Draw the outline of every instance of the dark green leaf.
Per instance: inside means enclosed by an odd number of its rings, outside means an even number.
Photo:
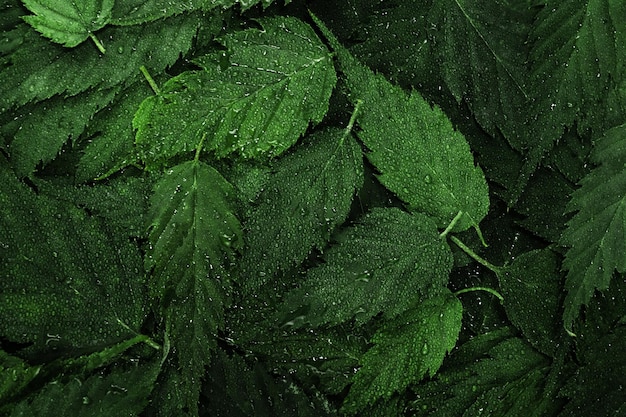
[[[598,143],[592,154],[592,158],[601,165],[583,178],[580,188],[573,193],[571,202],[568,206],[568,211],[578,211],[567,224],[567,228],[562,236],[561,243],[569,248],[563,265],[568,272],[565,287],[568,292],[565,301],[564,319],[566,328],[570,330],[574,320],[578,317],[580,307],[588,303],[596,289],[606,290],[615,271],[626,272],[626,196],[623,192],[626,188],[626,172],[623,168],[626,157],[626,125],[609,130]]]
[[[560,295],[562,280],[559,271],[559,260],[555,253],[547,249],[527,252],[515,258],[511,264],[503,268],[498,275],[504,299],[504,306],[509,318],[524,334],[531,344],[544,353],[553,356],[556,350],[559,332],[561,328],[560,313]]]
[[[241,261],[250,286],[255,287],[269,278],[280,269],[286,269],[303,261],[313,248],[322,249],[330,238],[330,233],[347,218],[355,192],[362,186],[363,172],[361,149],[348,130],[328,129],[312,136],[302,145],[273,165],[273,174],[265,184],[256,206],[246,223],[246,240],[248,248]]]
[[[29,351],[33,353],[62,351],[66,349],[94,349],[135,335],[145,318],[144,281],[139,250],[124,237],[103,228],[100,223],[71,204],[35,194],[15,178],[10,171],[0,165],[0,304],[0,334],[12,341],[23,343],[34,342]]]
[[[325,254],[323,264],[308,271],[306,279],[299,288],[286,296],[285,308],[294,312],[299,311],[302,306],[306,307],[305,315],[299,319],[316,326],[327,323],[336,324],[355,318],[358,323],[364,323],[381,312],[390,319],[406,311],[415,303],[441,291],[446,284],[452,264],[450,249],[438,233],[431,219],[419,213],[409,214],[394,208],[373,209],[373,211],[339,237],[339,245],[331,247]],[[290,324],[297,324],[298,320],[291,320]],[[294,319],[292,312],[289,318]]]
[[[428,374],[433,377],[441,365],[446,354],[455,346],[461,326],[462,306],[456,297],[448,292],[422,302],[399,318],[383,323],[382,328],[371,338],[374,345],[360,360],[362,366],[354,377],[354,382],[344,403],[344,411],[353,414],[365,409],[379,399],[389,399],[394,393],[403,391],[412,383],[418,382]]]

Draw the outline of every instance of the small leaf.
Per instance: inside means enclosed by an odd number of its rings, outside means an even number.
[[[448,292],[420,303],[411,310],[394,320],[385,322],[382,327],[372,338],[374,345],[361,359],[362,366],[354,377],[354,382],[344,403],[344,411],[353,414],[368,407],[379,399],[389,399],[394,393],[403,391],[412,383],[418,382],[428,374],[433,377],[441,365],[446,354],[455,346],[460,329],[461,331],[462,306],[458,299]]]
[[[74,47],[81,43],[90,36],[103,54],[106,50],[94,36],[94,32],[104,27],[110,21],[114,0],[90,0],[70,1],[48,0],[23,0],[24,4],[35,16],[25,16],[24,20],[45,36],[67,47]]]
[[[561,277],[559,273],[559,260],[555,253],[547,249],[527,252],[515,258],[512,264],[503,267],[498,274],[504,300],[504,306],[509,318],[524,334],[531,344],[544,353],[551,356],[555,355],[558,332],[561,326],[560,310]]]

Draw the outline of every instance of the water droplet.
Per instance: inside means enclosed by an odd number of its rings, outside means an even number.
[[[421,351],[423,355],[426,355],[428,353],[429,347],[428,349],[428,344],[426,343],[425,342],[422,348],[422,351]]]

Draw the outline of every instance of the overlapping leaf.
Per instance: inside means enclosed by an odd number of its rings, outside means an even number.
[[[388,82],[384,77],[377,75],[354,59],[344,47],[340,45],[328,30],[324,29],[339,57],[353,100],[363,100],[363,108],[358,119],[361,130],[358,135],[369,150],[367,157],[380,172],[379,181],[407,204],[412,211],[420,211],[432,217],[439,228],[445,228],[461,213],[460,217],[452,230],[461,231],[478,224],[487,213],[489,206],[488,189],[481,169],[475,165],[469,147],[462,134],[454,129],[450,121],[438,107],[433,107],[416,92],[409,94]]]
[[[304,316],[299,320],[318,326],[326,323],[337,324],[354,318],[362,324],[381,312],[390,319],[408,310],[413,304],[429,295],[438,293],[445,286],[452,263],[450,249],[440,237],[432,220],[426,216],[418,213],[412,215],[393,208],[374,210],[356,225],[339,237],[339,245],[331,247],[325,254],[325,263],[309,271],[301,287],[286,295],[285,308],[295,312],[286,315],[291,318],[304,307]]]
[[[25,16],[24,20],[45,36],[67,47],[73,47],[81,43],[89,37],[93,38],[101,52],[105,52],[100,43],[92,34],[103,27],[110,21],[114,0],[92,0],[70,1],[46,0],[22,0],[26,7],[36,15],[32,16]]]
[[[103,228],[99,222],[71,204],[35,194],[17,180],[0,158],[0,286],[0,334],[9,341],[33,344],[28,351],[38,353],[71,348],[92,349],[112,343],[134,335],[142,324],[145,317],[145,296],[143,275],[139,273],[141,261],[138,249],[130,244],[125,236]]]
[[[477,336],[453,353],[433,379],[415,387],[418,399],[414,400],[411,409],[415,416],[468,417],[479,415],[495,416],[511,416],[526,415],[536,417],[554,415],[562,403],[544,395],[544,380],[549,370],[549,362],[541,355],[520,339],[512,337],[507,328],[497,331]]]
[[[506,1],[481,0],[477,1],[459,0],[434,1],[428,20],[431,22],[430,35],[440,62],[444,80],[457,101],[466,101],[478,122],[492,135],[496,135],[498,130],[502,131],[508,140],[519,146],[525,120],[522,110],[524,105],[528,100],[525,84],[526,41],[532,17],[531,9],[515,6]]]
[[[82,44],[70,50],[59,45],[52,44],[33,31],[25,33],[20,46],[10,57],[10,64],[0,69],[0,110],[5,111],[15,106],[20,106],[30,101],[38,101],[49,98],[57,94],[72,95],[91,89],[105,89],[121,84],[125,84],[140,77],[139,67],[143,65],[156,74],[160,74],[166,68],[174,63],[189,50],[198,29],[207,19],[197,14],[190,14],[177,16],[164,20],[138,26],[124,27],[108,27],[103,29],[100,36],[105,42],[108,52],[102,56],[92,44]]]
[[[231,202],[233,191],[232,186],[214,169],[196,158],[194,160],[180,164],[168,170],[155,186],[149,214],[150,228],[149,238],[151,246],[146,258],[145,267],[152,275],[151,289],[153,295],[163,308],[163,314],[167,322],[169,336],[177,350],[182,381],[179,389],[183,392],[185,405],[197,411],[197,403],[200,387],[197,382],[202,376],[211,356],[211,349],[215,344],[214,336],[219,328],[223,327],[223,310],[226,303],[229,278],[226,268],[235,249],[240,245],[242,237],[239,222],[232,212]]]
[[[82,134],[93,115],[112,101],[118,89],[114,88],[108,90],[88,91],[70,98],[56,96],[45,101],[43,105],[28,106],[22,108],[23,112],[1,128],[6,135],[12,138],[9,143],[11,162],[19,176],[27,176],[33,173],[40,162],[45,164],[53,160],[59,153],[67,141],[71,139],[75,140]]]
[[[89,125],[86,136],[90,136],[89,142],[84,150],[84,154],[78,164],[76,176],[79,182],[105,177],[126,166],[136,161],[137,157],[134,147],[134,132],[132,126],[132,119],[135,111],[143,100],[152,94],[147,83],[137,82],[125,90],[117,98],[115,104],[104,109],[95,116],[95,120]]]
[[[362,366],[354,377],[354,382],[344,403],[344,410],[352,414],[365,409],[380,399],[389,399],[394,393],[404,391],[409,384],[418,382],[428,374],[433,377],[441,365],[446,354],[455,346],[461,326],[462,307],[457,298],[448,292],[420,303],[397,319],[385,323],[372,339],[374,345],[361,359]]]
[[[274,173],[266,183],[257,205],[246,223],[246,240],[248,248],[240,261],[249,285],[256,287],[281,269],[289,268],[303,261],[313,248],[321,249],[329,239],[331,231],[346,219],[355,193],[361,186],[363,178],[362,156],[360,147],[353,138],[350,132],[339,129],[329,129],[313,135],[292,153],[280,159],[273,167]]]
[[[260,20],[263,29],[249,29],[230,34],[221,40],[227,50],[224,58],[229,62],[220,64],[214,55],[195,60],[204,70],[187,72],[169,81],[163,88],[163,94],[146,100],[137,113],[134,124],[138,130],[136,142],[142,150],[142,156],[149,166],[159,165],[164,160],[191,149],[206,135],[206,148],[215,152],[219,158],[235,152],[247,158],[278,155],[294,144],[307,128],[310,122],[318,123],[328,110],[328,101],[336,80],[335,73],[329,53],[310,26],[294,18],[277,18]]]
[[[626,272],[626,194],[626,172],[623,167],[626,160],[626,126],[620,126],[608,131],[604,137],[596,143],[592,156],[595,162],[602,164],[582,179],[580,188],[573,193],[568,210],[578,212],[569,222],[561,240],[562,245],[569,247],[563,266],[568,271],[565,286],[568,292],[565,301],[564,321],[567,329],[571,329],[572,324],[579,314],[580,307],[587,304],[596,290],[606,290],[615,271]]]

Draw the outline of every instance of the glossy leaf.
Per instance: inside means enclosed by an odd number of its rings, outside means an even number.
[[[227,50],[223,58],[211,55],[195,60],[204,70],[186,72],[171,80],[164,86],[162,95],[149,98],[141,106],[134,120],[134,126],[138,129],[136,141],[142,151],[142,157],[150,167],[158,166],[166,159],[190,150],[206,135],[207,141],[204,147],[222,158],[234,152],[248,158],[279,155],[294,144],[312,122],[319,123],[328,109],[328,99],[337,80],[329,53],[310,26],[294,18],[274,18],[261,20],[262,29],[249,29],[229,34],[220,40]]]
[[[361,150],[349,131],[338,129],[328,129],[311,136],[300,146],[273,165],[273,173],[265,184],[256,206],[245,224],[247,248],[241,261],[245,276],[249,277],[248,284],[253,287],[272,277],[277,271],[287,269],[301,262],[315,249],[321,250],[328,240],[331,232],[346,219],[355,193],[362,185],[363,171]],[[268,238],[274,244],[267,245]]]

